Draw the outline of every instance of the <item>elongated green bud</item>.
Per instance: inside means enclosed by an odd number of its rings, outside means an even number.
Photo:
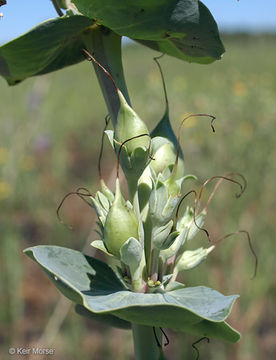
[[[87,56],[104,71],[111,80],[116,90],[119,97],[120,107],[117,118],[114,135],[114,140],[120,143],[122,143],[136,136],[141,136],[139,135],[145,134],[149,135],[149,133],[146,125],[129,105],[125,99],[122,93],[119,89],[110,73],[90,54],[87,50],[83,49]],[[147,140],[142,137],[127,143],[125,147],[129,156],[134,152],[134,150],[140,147],[144,147],[148,148],[148,144]]]
[[[195,250],[185,251],[177,261],[176,263],[176,267],[175,267],[178,272],[185,270],[189,270],[194,268],[197,266],[206,259],[209,252],[210,252],[209,249],[203,248],[201,247]]]
[[[114,255],[120,259],[120,248],[130,237],[139,238],[138,233],[138,220],[135,215],[132,209],[126,206],[126,203],[121,193],[120,189],[119,179],[116,180],[116,188],[114,201],[107,215],[104,228],[104,243],[109,253]]]
[[[177,147],[178,146],[176,137],[171,126],[168,113],[168,108],[163,117],[151,134],[151,137],[154,138],[158,136],[167,140],[167,142],[160,146],[154,154],[154,160],[151,161],[150,166],[154,170],[156,174],[164,172],[168,167],[172,169],[176,161]],[[184,165],[183,154],[180,148],[180,155],[178,161],[176,173],[176,180],[184,176]]]
[[[152,161],[150,165],[157,175],[160,173],[164,173],[167,169],[172,170],[173,167],[176,161],[177,150],[178,146],[178,141],[176,136],[172,128],[169,117],[169,106],[166,87],[162,69],[160,64],[158,60],[160,58],[153,58],[159,69],[162,81],[166,105],[164,115],[155,128],[151,133],[151,138],[159,137],[167,140],[167,142],[160,146],[160,147],[154,154],[154,161]],[[176,180],[184,176],[184,166],[183,153],[179,147],[179,153],[180,157],[177,165],[177,169],[175,169],[176,175]],[[167,176],[170,174],[167,172]]]
[[[120,102],[120,108],[117,119],[114,135],[114,146],[120,158],[120,163],[126,177],[128,185],[130,199],[133,201],[137,188],[137,183],[145,168],[149,160],[149,154],[150,138],[148,130],[145,124],[128,104],[119,89],[118,94]]]
[[[122,93],[118,89],[118,94],[120,102],[120,108],[117,119],[117,122],[114,135],[114,139],[120,143],[122,143],[127,140],[135,136],[145,134],[149,134],[149,132],[146,125],[139,117],[135,112],[128,104],[125,99]],[[128,154],[131,155],[137,147],[144,147],[149,148],[149,139],[146,137],[141,137],[128,142],[126,146]]]
[[[157,175],[165,170],[169,167],[172,167],[174,164],[176,156],[176,152],[174,146],[171,142],[170,142],[161,146],[154,155],[154,160],[152,160],[150,165]],[[177,176],[178,178],[182,177],[184,173],[184,163],[182,159],[181,158],[178,165]]]

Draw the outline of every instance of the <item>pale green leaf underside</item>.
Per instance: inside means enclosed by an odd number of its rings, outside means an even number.
[[[150,326],[162,326],[203,336],[215,337],[233,342],[239,341],[240,334],[234,330],[224,321],[229,314],[237,296],[224,296],[216,291],[203,286],[179,289],[165,293],[145,294],[128,291],[111,268],[106,264],[98,260],[85,255],[77,251],[56,246],[37,246],[25,250],[25,253],[40,265],[61,292],[71,300],[82,305],[91,312],[99,314],[110,314],[127,321]]]

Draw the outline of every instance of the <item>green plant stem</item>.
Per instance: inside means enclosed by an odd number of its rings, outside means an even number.
[[[96,59],[111,75],[128,103],[130,104],[127,88],[124,77],[121,56],[121,37],[111,31],[104,28],[93,25],[83,37],[86,48]],[[160,352],[155,339],[153,329],[152,327],[137,325],[133,324],[133,336],[134,342],[135,360],[155,360],[159,359]],[[117,91],[109,78],[97,65],[93,63],[94,68],[106,103],[114,128],[116,125],[117,116],[120,106]],[[162,333],[158,328],[156,331],[160,344],[162,340]]]
[[[134,342],[135,360],[158,360],[160,355],[160,351],[157,344],[152,327],[141,325],[136,324],[132,324],[133,338]],[[162,342],[162,334],[159,328],[156,328],[156,334],[158,338],[160,345]]]
[[[86,48],[105,69],[110,73],[119,89],[123,94],[127,102],[130,104],[129,97],[123,71],[121,52],[121,37],[103,26],[93,25],[86,33],[83,38]],[[114,128],[115,128],[118,113],[120,105],[117,92],[111,80],[98,65],[93,62],[93,65],[106,103]]]

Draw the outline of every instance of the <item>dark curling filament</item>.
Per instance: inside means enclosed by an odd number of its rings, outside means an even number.
[[[236,194],[237,198],[241,196],[245,190],[247,185],[246,178],[245,180],[244,176],[238,173],[228,173],[228,174],[221,176],[214,176],[206,180],[200,188],[198,197],[195,199],[194,212],[194,222],[197,228],[205,232],[206,236],[211,243],[211,240],[209,232],[204,228],[199,227],[195,220],[197,216],[200,212],[207,212],[208,208],[208,207],[218,188],[223,181],[228,181],[233,183],[239,186],[240,188],[240,193]],[[203,192],[203,191],[210,182],[217,179],[218,179],[217,183],[216,183],[212,192],[209,197],[203,210],[199,211],[200,209],[200,202]],[[229,176],[233,176],[236,175],[242,178],[243,182],[243,184],[240,182],[229,177]]]
[[[76,190],[77,191],[67,193],[63,198],[57,208],[56,213],[58,219],[61,224],[65,225],[68,229],[73,230],[73,228],[71,225],[67,225],[61,218],[60,215],[60,211],[64,203],[67,198],[73,195],[77,195],[78,196],[88,205],[93,208],[92,204],[88,202],[85,198],[86,197],[92,197],[92,194],[90,193],[88,189],[81,187]],[[80,191],[86,191],[86,193]]]
[[[116,174],[116,178],[119,178],[119,170],[120,158],[122,147],[128,142],[135,139],[146,136],[149,137],[150,142],[149,145],[149,158],[153,159],[150,154],[150,149],[151,139],[150,135],[145,133],[146,134],[141,134],[130,138],[122,142],[120,145],[117,157]]]
[[[155,327],[153,327],[153,331],[157,346],[162,349],[162,344],[160,342],[156,333],[156,331]],[[165,338],[166,342],[164,345],[165,347],[169,345],[170,342],[168,337],[164,330],[160,327],[159,326],[160,331],[161,331]]]
[[[215,132],[215,127],[214,129],[213,123],[216,118],[215,116],[207,114],[197,113],[199,114],[191,114],[186,117],[182,120],[180,125],[179,126],[178,130],[177,143],[177,151],[175,163],[175,168],[177,166],[180,150],[180,140],[182,127],[186,120],[187,121],[189,118],[194,117],[207,117],[211,118],[211,127],[213,132]]]
[[[195,350],[197,354],[197,356],[195,360],[199,360],[200,355],[199,351],[195,345],[204,340],[206,340],[209,344],[210,340],[208,337],[203,337],[201,338],[192,344],[192,346]]]
[[[241,234],[245,234],[247,239],[250,250],[255,260],[254,270],[251,280],[255,278],[257,273],[258,262],[258,258],[252,244],[252,242],[249,234],[248,231],[244,230],[238,230],[238,231],[230,233],[215,241],[213,241],[213,243],[215,246],[222,242],[224,240],[234,235]]]
[[[93,57],[94,56],[90,54],[86,49],[82,49],[88,57],[88,61],[90,59],[102,69],[107,75],[111,80],[117,92],[119,92],[119,89],[110,73]]]

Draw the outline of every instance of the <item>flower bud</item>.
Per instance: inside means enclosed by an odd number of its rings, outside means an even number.
[[[151,134],[152,138],[160,137],[166,140],[157,150],[154,154],[154,160],[151,161],[150,166],[154,170],[156,174],[164,172],[168,167],[171,172],[176,160],[178,143],[177,139],[172,129],[168,114],[168,111],[166,111],[163,117]],[[183,154],[180,148],[180,155],[178,161],[176,173],[176,180],[184,176],[184,165]]]
[[[183,232],[183,231],[187,232],[186,240],[189,241],[193,239],[197,234],[200,230],[204,224],[205,219],[206,215],[206,211],[202,211],[194,217],[194,209],[191,207],[187,207],[185,212],[183,216],[179,219],[176,225],[176,229],[181,232]]]
[[[115,198],[108,213],[105,221],[104,232],[104,243],[109,253],[114,255],[120,259],[120,248],[130,237],[139,238],[138,231],[138,220],[135,215],[132,209],[126,206],[126,203],[121,193],[120,188],[119,179],[116,179],[116,185]]]
[[[179,258],[176,263],[176,267],[175,267],[178,272],[185,270],[189,270],[194,268],[200,264],[200,263],[206,259],[209,252],[208,249],[202,247],[195,250],[188,251],[188,250],[183,253]]]
[[[120,143],[122,143],[127,140],[133,137],[144,134],[149,134],[149,132],[146,125],[128,104],[125,99],[122,93],[118,89],[118,94],[120,102],[120,107],[117,119],[116,127],[115,128],[114,139]],[[141,137],[128,142],[125,145],[128,155],[132,154],[136,148],[140,147],[144,147],[148,148],[149,144],[149,139],[146,137]]]
[[[130,198],[132,201],[137,190],[137,183],[139,178],[142,174],[149,160],[149,153],[150,139],[148,130],[145,124],[128,104],[119,90],[118,89],[118,94],[120,102],[120,108],[117,119],[114,135],[114,147],[118,153],[120,145],[124,143],[120,151],[120,163],[126,177],[128,185]]]

